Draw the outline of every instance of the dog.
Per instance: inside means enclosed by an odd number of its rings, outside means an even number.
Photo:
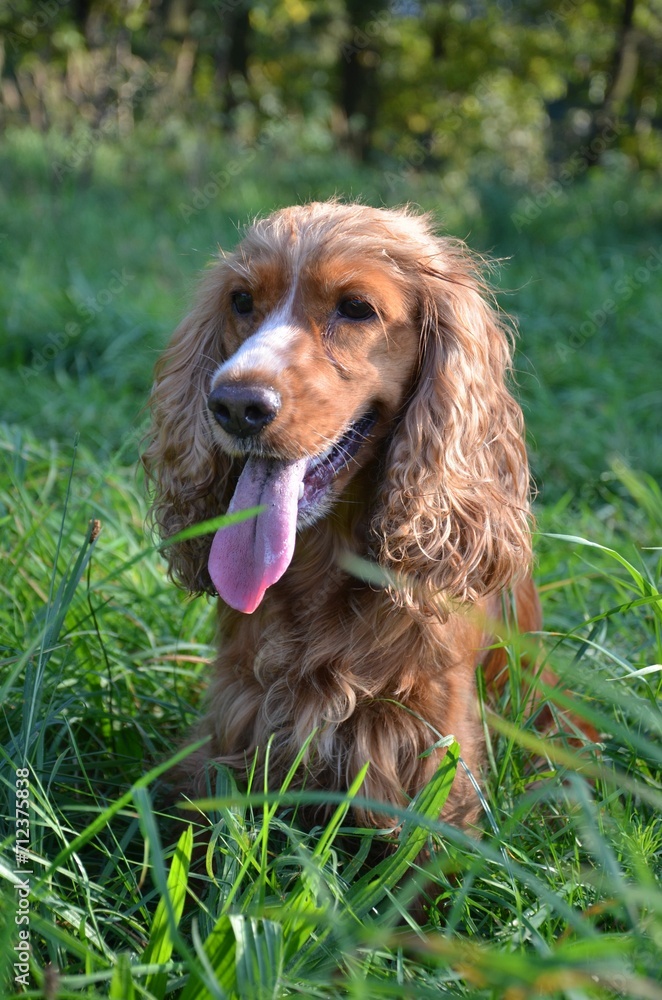
[[[407,208],[392,211],[330,200],[286,208],[251,224],[234,253],[219,255],[202,280],[196,301],[158,364],[151,400],[153,423],[143,460],[153,491],[153,519],[163,539],[220,514],[260,508],[256,516],[166,548],[170,574],[189,593],[219,594],[219,646],[205,713],[195,735],[211,739],[188,763],[187,794],[204,793],[206,765],[215,760],[244,775],[252,768],[254,787],[277,789],[303,747],[305,752],[293,786],[342,792],[369,761],[362,797],[402,808],[430,778],[445,750],[434,747],[440,736],[455,735],[468,771],[478,775],[484,750],[474,672],[483,661],[488,682],[497,686],[506,660],[502,649],[487,651],[508,592],[522,633],[541,628],[540,606],[532,580],[528,468],[522,410],[508,387],[513,341],[484,278],[484,262],[459,241],[436,235],[430,218]],[[460,827],[475,825],[481,809],[475,787],[465,769],[459,768],[441,818]],[[353,809],[357,823],[381,827],[386,819],[368,804]],[[354,564],[374,571],[350,572]]]

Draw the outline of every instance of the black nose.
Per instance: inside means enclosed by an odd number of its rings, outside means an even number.
[[[232,384],[219,386],[213,389],[208,398],[208,407],[217,422],[227,433],[240,438],[244,438],[256,435],[275,418],[281,407],[281,396],[273,389],[257,385]]]

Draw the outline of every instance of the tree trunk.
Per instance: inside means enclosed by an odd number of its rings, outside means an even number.
[[[608,84],[602,105],[594,115],[589,141],[585,148],[584,157],[588,168],[597,165],[600,160],[600,155],[618,133],[618,119],[622,118],[628,100],[632,93],[636,80],[639,60],[638,45],[638,35],[633,23],[636,0],[624,0],[620,24],[618,30],[615,49],[612,58]]]
[[[346,0],[346,12],[348,23],[348,33],[340,51],[340,72],[339,103],[345,119],[346,140],[355,157],[366,161],[372,148],[372,137],[379,113],[380,101],[378,69],[380,60],[379,50],[383,33],[389,17],[386,3],[372,0]]]
[[[222,102],[222,106],[229,119],[238,103],[237,96],[233,82],[238,77],[248,81],[248,60],[251,48],[251,28],[249,15],[250,9],[248,0],[217,0],[214,6],[220,21],[219,41],[215,52],[216,70],[215,75]]]

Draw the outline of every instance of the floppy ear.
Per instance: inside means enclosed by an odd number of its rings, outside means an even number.
[[[212,374],[223,359],[222,339],[222,298],[224,264],[218,264],[202,280],[196,306],[176,331],[166,351],[157,364],[150,404],[153,420],[142,459],[153,493],[150,519],[164,540],[185,528],[225,512],[229,498],[227,494],[232,460],[221,452],[212,437],[207,415],[207,400]],[[206,570],[212,534],[170,546],[165,550],[171,576],[191,592],[216,592]]]
[[[478,266],[463,245],[436,239],[419,266],[421,350],[419,373],[408,404],[392,440],[387,465],[382,508],[373,525],[381,540],[381,561],[404,579],[397,599],[421,611],[443,599],[471,601],[507,586],[528,566],[531,556],[528,504],[529,478],[521,409],[504,382],[511,363],[510,340],[489,298],[489,290],[481,279]]]

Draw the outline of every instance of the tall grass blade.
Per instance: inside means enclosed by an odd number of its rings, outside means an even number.
[[[434,820],[438,818],[449,794],[455,775],[459,759],[459,745],[455,742],[449,746],[432,780],[415,796],[408,808],[400,832],[396,851],[355,883],[347,892],[347,904],[359,920],[382,900],[388,891],[392,891],[425,846],[429,832],[416,821],[419,816]]]
[[[135,1000],[135,990],[132,975],[130,959],[128,953],[122,952],[117,956],[117,960],[114,972],[110,983],[109,992],[110,1000]]]
[[[200,962],[201,969],[206,969],[207,975],[212,974],[219,988],[217,996],[224,997],[236,990],[237,981],[236,966],[236,940],[230,917],[226,914],[222,914],[202,946],[202,955],[198,954],[198,958],[205,960]],[[205,981],[194,968],[190,970],[188,983],[179,1000],[209,1000],[210,994]]]
[[[279,995],[279,986],[284,962],[283,929],[280,924],[272,920],[234,914],[230,918],[236,942],[236,970],[237,990],[242,1000],[275,1000]]]
[[[193,841],[193,830],[190,824],[179,838],[167,880],[167,890],[171,905],[171,911],[177,927],[184,909]],[[154,915],[149,942],[142,956],[142,964],[165,964],[171,957],[175,941],[170,930],[170,915],[165,899],[161,898]],[[167,973],[154,973],[148,977],[145,986],[159,1000],[164,997],[167,984]]]

